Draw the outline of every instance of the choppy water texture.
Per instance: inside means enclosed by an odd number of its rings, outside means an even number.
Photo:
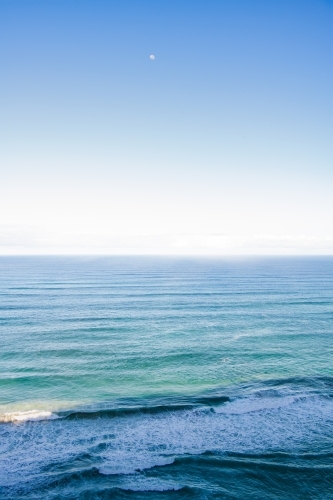
[[[221,260],[142,258],[4,258],[0,260],[0,363],[0,492],[4,499],[179,499],[183,498],[270,499],[333,499],[333,258]]]

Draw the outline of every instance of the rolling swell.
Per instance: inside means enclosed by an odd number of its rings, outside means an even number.
[[[154,406],[148,407],[144,406],[131,408],[132,407],[125,408],[103,409],[99,410],[83,411],[74,411],[64,415],[62,416],[65,418],[68,420],[77,419],[85,419],[108,418],[127,416],[134,415],[141,415],[150,414],[152,415],[167,412],[171,412],[189,410],[193,408],[193,405],[179,404],[171,404],[167,406]],[[63,415],[60,412],[59,416]]]
[[[261,398],[273,397],[275,401],[285,396],[294,397],[306,397],[316,394],[327,397],[333,397],[333,377],[325,376],[310,377],[292,377],[254,381],[227,388],[218,388],[203,394],[189,396],[177,395],[166,397],[121,399],[108,403],[98,403],[64,410],[52,411],[48,409],[7,413],[0,415],[0,423],[48,420],[59,418],[68,420],[81,419],[113,418],[134,415],[152,415],[167,412],[174,412],[208,407],[213,410],[238,399],[249,397],[249,393],[256,396],[257,402]]]
[[[194,409],[202,406],[206,407],[207,406],[220,405],[231,400],[226,396],[203,396],[199,397],[188,398],[188,401],[183,403],[177,403],[165,402],[164,404],[140,406],[101,409],[86,411],[82,410],[78,411],[70,411],[70,413],[59,413],[59,415],[69,420],[74,419],[84,419],[122,417],[120,416],[134,415],[157,414],[167,412],[174,412]]]
[[[247,498],[260,499],[265,491],[264,498],[302,499],[307,498],[332,499],[330,492],[333,479],[333,464],[309,463],[308,458],[284,454],[267,454],[257,457],[244,454],[223,456],[207,452],[199,456],[187,456],[176,458],[173,463],[160,467],[155,467],[143,472],[139,471],[127,476],[120,475],[116,476],[105,475],[93,466],[84,470],[56,474],[52,473],[53,478],[36,489],[36,484],[22,488],[7,488],[3,490],[4,498],[12,499],[46,497],[52,499],[119,499],[134,498],[138,500],[160,497],[173,499],[188,498],[225,498],[229,499],[244,498],[244,490]]]
[[[233,387],[216,389],[205,394],[186,396],[175,395],[166,397],[121,399],[108,403],[107,402],[70,408],[65,410],[50,410],[46,408],[41,410],[15,411],[11,413],[0,414],[0,423],[18,423],[27,421],[34,422],[45,420],[63,419],[70,420],[128,417],[138,415],[154,415],[171,412],[209,408],[213,411],[223,411],[225,404],[249,400],[256,401],[258,403],[263,402],[263,410],[267,400],[273,401],[279,406],[279,400],[301,398],[317,395],[328,398],[333,397],[333,377],[319,377],[292,377],[245,383]]]

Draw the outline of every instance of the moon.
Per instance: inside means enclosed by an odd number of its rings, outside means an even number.
[[[151,60],[154,60],[155,58],[156,57],[152,54],[149,56]]]

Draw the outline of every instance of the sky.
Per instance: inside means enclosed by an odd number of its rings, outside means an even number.
[[[0,0],[0,254],[147,254],[180,255],[333,255],[333,0]]]

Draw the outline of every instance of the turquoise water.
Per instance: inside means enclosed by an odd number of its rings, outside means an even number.
[[[283,258],[233,260],[114,257],[101,258],[1,257],[0,262],[0,492],[7,499],[204,498],[333,498],[333,258]]]

